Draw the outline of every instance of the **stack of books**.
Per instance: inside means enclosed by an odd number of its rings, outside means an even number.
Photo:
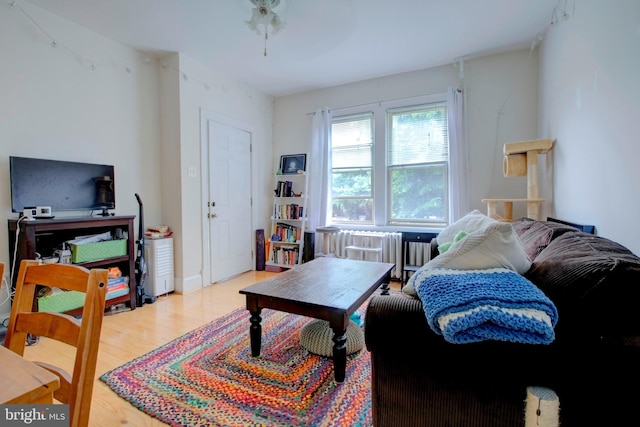
[[[304,207],[297,204],[274,204],[274,219],[301,219],[305,216],[303,216]]]
[[[288,242],[292,243],[301,240],[302,234],[300,227],[295,226],[283,223],[277,223],[273,231],[271,240],[275,241]]]
[[[294,195],[293,189],[293,185],[292,181],[278,181],[276,189],[274,191],[276,197],[293,197]]]
[[[130,290],[129,285],[129,278],[126,276],[122,276],[117,278],[109,278],[108,283],[108,288],[106,298],[107,300],[118,297],[124,295],[129,294]]]
[[[299,256],[299,246],[280,245],[273,248],[273,262],[278,264],[293,265],[297,263]]]

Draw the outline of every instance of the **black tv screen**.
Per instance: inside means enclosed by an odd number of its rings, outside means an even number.
[[[50,206],[52,211],[98,210],[115,209],[114,165],[105,165],[55,160],[19,157],[10,156],[10,177],[12,212],[22,212],[26,208],[45,206]]]

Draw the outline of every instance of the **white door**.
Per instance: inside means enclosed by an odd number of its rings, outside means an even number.
[[[209,119],[208,130],[209,207],[208,211],[210,259],[210,284],[234,276],[252,269],[251,191],[251,135],[248,131]]]

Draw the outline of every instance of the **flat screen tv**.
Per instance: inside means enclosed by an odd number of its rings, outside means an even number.
[[[115,209],[115,197],[114,166],[88,163],[32,158],[10,156],[10,175],[12,211],[21,213],[26,208],[45,206],[50,206],[52,211],[64,211],[102,210],[104,215],[110,209]]]

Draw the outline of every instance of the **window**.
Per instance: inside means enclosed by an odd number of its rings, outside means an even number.
[[[433,104],[387,111],[387,136],[387,162],[389,210],[388,223],[439,224],[445,223],[448,217],[447,200],[448,188],[447,184],[448,144],[445,102]]]
[[[339,224],[368,225],[397,225],[442,227],[447,225],[449,216],[448,181],[449,148],[448,139],[446,102],[443,95],[435,97],[422,97],[417,104],[415,99],[404,101],[405,107],[398,102],[384,104],[359,113],[352,110],[347,114],[334,116],[332,123],[332,222]]]
[[[373,202],[374,198],[372,181],[373,173],[373,115],[369,113],[361,115],[334,119],[332,123],[332,221],[337,222],[353,222],[373,224]]]

